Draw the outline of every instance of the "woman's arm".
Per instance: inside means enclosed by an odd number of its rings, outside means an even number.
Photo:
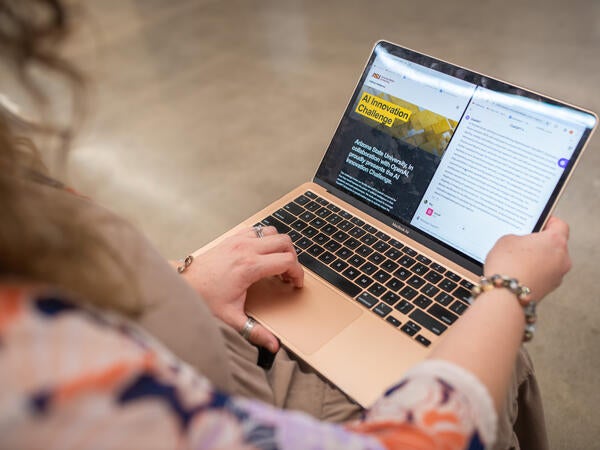
[[[481,294],[464,315],[448,331],[445,337],[431,354],[431,358],[447,360],[460,366],[474,374],[488,388],[498,412],[501,407],[507,391],[511,374],[518,350],[522,340],[525,322],[523,310],[513,293],[502,287]],[[497,274],[510,276],[531,289],[533,299],[538,302],[561,283],[563,277],[571,267],[567,246],[569,230],[567,224],[556,218],[551,218],[544,231],[525,236],[506,236],[499,240],[487,257],[484,272],[486,276]]]

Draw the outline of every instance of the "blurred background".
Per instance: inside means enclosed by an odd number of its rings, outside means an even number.
[[[90,77],[87,118],[69,160],[69,182],[77,189],[129,219],[147,234],[166,257],[177,258],[199,247],[313,175],[375,41],[382,38],[599,112],[600,108],[600,2],[593,0],[553,1],[492,0],[447,2],[318,0],[311,1],[255,0],[91,0],[82,2],[84,19],[79,23],[77,36],[65,50]],[[600,289],[598,284],[600,196],[600,136],[593,138],[556,212],[572,226],[571,251],[575,266],[563,285],[540,308],[537,338],[529,345],[543,392],[550,441],[553,449],[597,449],[600,357],[599,349]]]

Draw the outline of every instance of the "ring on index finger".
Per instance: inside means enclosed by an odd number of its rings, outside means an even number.
[[[256,326],[256,322],[253,318],[249,317],[248,317],[243,327],[240,332],[241,336],[248,340],[250,336],[252,329]]]
[[[263,226],[260,224],[253,226],[253,229],[255,233],[257,238],[263,238],[264,236],[263,230]]]

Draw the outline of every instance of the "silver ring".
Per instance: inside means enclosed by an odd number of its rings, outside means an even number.
[[[264,237],[263,230],[263,226],[260,224],[253,226],[253,229],[255,233],[257,238],[262,238]]]
[[[248,317],[241,331],[240,332],[241,336],[248,340],[252,330],[255,326],[256,322],[253,318],[249,317]]]

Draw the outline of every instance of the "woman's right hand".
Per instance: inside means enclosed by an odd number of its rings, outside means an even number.
[[[556,217],[551,217],[547,223],[543,231],[523,236],[508,235],[499,239],[487,256],[484,268],[484,274],[488,277],[495,274],[505,275],[516,279],[522,284],[530,288],[532,299],[538,301],[560,285],[564,276],[571,269],[571,260],[568,252],[567,243],[569,236],[569,227],[565,222]]]

